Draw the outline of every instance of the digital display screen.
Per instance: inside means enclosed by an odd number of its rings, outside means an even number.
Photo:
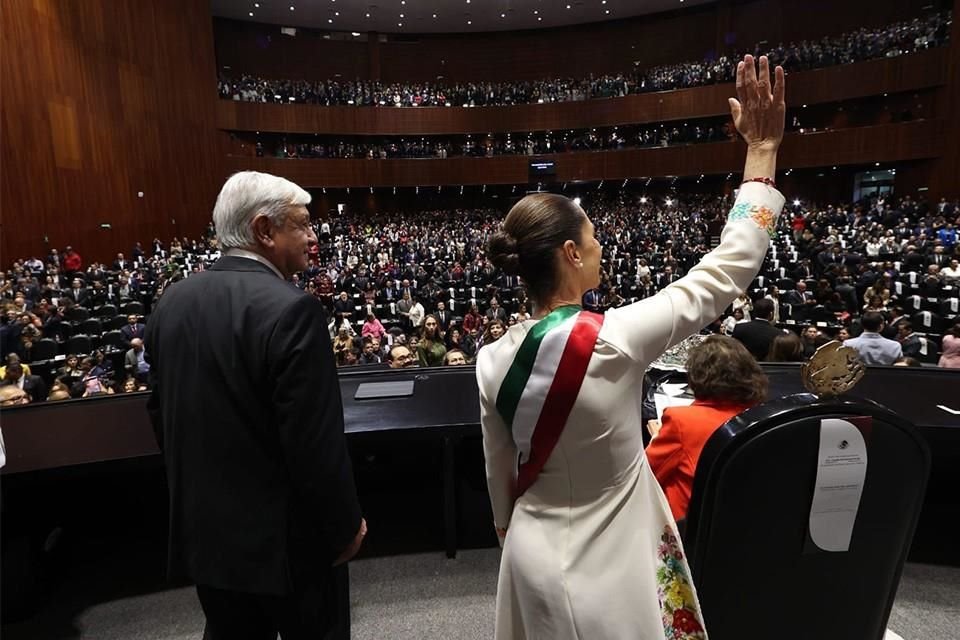
[[[554,160],[531,160],[529,163],[529,172],[531,177],[538,176],[551,176],[556,174],[556,165]]]

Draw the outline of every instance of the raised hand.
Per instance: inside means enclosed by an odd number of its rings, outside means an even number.
[[[747,54],[737,67],[736,86],[738,98],[729,98],[731,113],[737,130],[751,149],[766,151],[776,151],[782,141],[785,121],[785,78],[783,68],[778,65],[775,70],[775,85],[771,85],[769,63],[766,55],[759,58],[759,77],[757,73],[754,57]]]

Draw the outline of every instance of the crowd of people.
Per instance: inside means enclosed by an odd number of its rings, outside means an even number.
[[[712,120],[692,123],[682,122],[573,131],[540,132],[524,135],[468,136],[450,137],[390,138],[371,141],[361,138],[330,141],[319,141],[311,137],[279,136],[265,143],[258,140],[255,147],[256,155],[289,158],[379,159],[404,158],[492,157],[506,155],[534,155],[580,151],[611,150],[716,142],[731,139],[732,131],[728,124]]]
[[[234,78],[222,75],[218,83],[219,96],[224,99],[265,103],[408,107],[425,106],[499,106],[574,101],[625,96],[631,94],[679,89],[733,81],[735,66],[731,61],[743,56],[736,56],[686,62],[579,79],[559,78],[530,82],[395,83],[391,84],[362,80],[347,81],[331,80],[321,81],[268,79],[245,75]],[[767,55],[772,65],[781,65],[788,71],[801,71],[885,57],[893,57],[944,45],[948,42],[952,13],[947,11],[875,28],[863,28],[842,35],[769,47],[754,46],[754,55]]]
[[[960,277],[960,202],[931,204],[906,197],[847,205],[796,205],[782,216],[780,236],[758,281],[706,330],[738,337],[758,360],[786,361],[807,359],[827,339],[853,340],[869,364],[937,363],[936,353],[942,350],[941,366],[960,367],[960,329],[956,308]],[[316,223],[318,239],[306,271],[291,278],[294,284],[326,304],[337,366],[374,365],[397,367],[470,364],[484,345],[496,341],[510,325],[530,317],[532,311],[522,282],[495,269],[486,258],[485,247],[503,215],[498,210],[478,208],[360,216],[346,214]],[[169,285],[209,266],[220,256],[212,226],[203,238],[135,246],[129,258],[120,253],[111,264],[85,263],[74,248],[17,261],[0,277],[1,337],[5,363],[1,378],[35,400],[77,397],[142,390],[150,378],[142,344],[144,316]],[[583,297],[584,308],[601,311],[646,298],[681,278],[705,254],[730,205],[729,198],[710,196],[646,196],[634,192],[595,192],[583,197],[604,250],[600,286]],[[34,371],[45,338],[62,356],[44,381]],[[103,335],[92,335],[89,352],[69,352],[73,334],[89,330],[90,313]],[[924,313],[936,326],[918,326],[915,315]]]

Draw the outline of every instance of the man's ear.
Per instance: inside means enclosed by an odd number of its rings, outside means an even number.
[[[256,215],[253,221],[252,225],[254,233],[254,237],[257,242],[267,247],[273,247],[273,240],[274,226],[270,219],[264,215]]]

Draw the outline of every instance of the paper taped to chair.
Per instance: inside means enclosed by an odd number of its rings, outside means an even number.
[[[810,536],[815,545],[824,551],[843,552],[848,550],[858,511],[867,468],[867,456],[865,438],[856,425],[844,419],[829,418],[821,420],[817,475],[809,521]]]

